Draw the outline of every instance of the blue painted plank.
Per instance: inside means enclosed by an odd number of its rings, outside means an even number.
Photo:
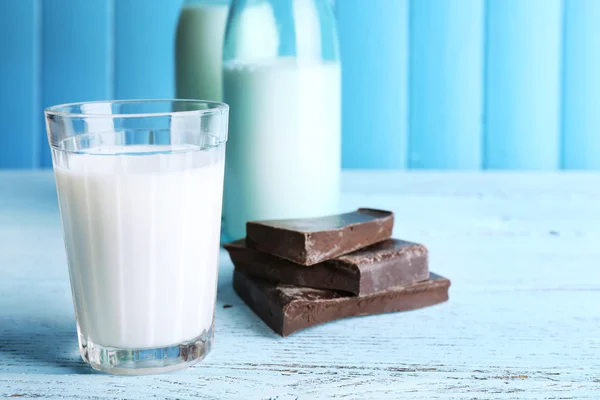
[[[560,106],[562,22],[562,0],[487,0],[486,103],[485,159],[484,164],[485,168],[528,169],[557,169],[560,164]]]
[[[113,0],[82,1],[78,0],[43,0],[43,107],[68,102],[100,100],[112,98],[113,70],[112,56],[113,36]],[[50,151],[46,145],[42,157],[42,166],[51,166]]]
[[[34,168],[38,166],[41,139],[40,134],[40,98],[39,89],[40,49],[41,32],[40,28],[41,0],[21,0],[17,1],[1,0],[0,5],[0,62],[0,118],[2,125],[0,132],[0,168]]]
[[[600,3],[596,0],[578,0],[564,2],[565,13],[564,51],[563,66],[563,137],[562,167],[568,169],[600,169],[600,15]]]
[[[183,0],[156,1],[149,5],[147,0],[116,1],[116,31],[115,44],[116,56],[115,61],[116,95],[117,99],[138,98],[172,98],[174,94],[174,45],[176,25]]]
[[[482,163],[481,150],[483,98],[484,20],[484,0],[420,0],[411,2],[410,21],[410,100],[409,168],[461,169],[479,169]]]
[[[408,107],[408,19],[409,9],[407,0],[378,0],[376,8],[369,1],[357,0],[344,0],[336,2],[341,56],[342,60],[343,110],[342,122],[343,128],[343,156],[342,163],[344,168],[379,168],[394,169],[406,167]]]

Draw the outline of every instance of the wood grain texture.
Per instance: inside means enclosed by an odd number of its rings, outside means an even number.
[[[600,246],[600,190],[598,174],[569,174],[344,172],[344,207],[351,210],[361,206],[388,208],[396,212],[396,236],[428,244],[432,270],[452,279],[449,302],[437,307],[406,313],[348,319],[308,329],[284,339],[274,334],[244,305],[231,288],[231,262],[222,253],[216,323],[216,347],[204,363],[180,372],[158,376],[134,378],[110,376],[93,372],[79,359],[59,215],[51,172],[0,172],[0,397],[67,399],[230,399],[313,399],[317,398],[374,399],[596,399],[600,388]]]

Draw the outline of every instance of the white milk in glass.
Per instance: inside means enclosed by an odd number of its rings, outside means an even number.
[[[184,4],[181,12],[177,30],[176,43],[176,77],[177,97],[185,99],[198,99],[220,101],[222,97],[222,64],[223,40],[229,7],[228,1],[210,0],[203,1],[189,1]]]
[[[94,147],[83,154],[68,154],[58,157],[54,167],[67,247],[67,253],[79,333],[86,340],[105,347],[128,348],[152,348],[173,345],[197,338],[212,328],[216,288],[224,164],[224,146],[203,149],[189,145],[169,146]]]
[[[336,55],[337,46],[322,41],[323,37],[337,38],[334,33],[321,37],[321,30],[327,28],[320,23],[334,17],[324,0],[273,0],[256,3],[237,1],[235,5],[250,4],[245,7],[234,8],[239,14],[230,18],[223,71],[224,100],[230,107],[229,136],[225,182],[224,217],[223,222],[226,239],[233,240],[245,237],[245,222],[252,220],[314,217],[339,213],[339,201],[341,156],[341,67]],[[293,15],[280,19],[274,10],[288,5]],[[329,48],[330,58],[322,57],[325,47]],[[282,32],[294,32],[293,37],[286,37]],[[295,23],[293,27],[285,26],[291,22]]]

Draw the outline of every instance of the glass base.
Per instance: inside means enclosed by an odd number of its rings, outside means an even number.
[[[80,336],[79,346],[82,358],[87,363],[94,369],[112,374],[127,375],[143,375],[164,373],[185,368],[203,360],[210,351],[214,340],[214,324],[208,331],[204,331],[199,337],[183,343],[165,347],[137,349],[126,349],[101,346]]]

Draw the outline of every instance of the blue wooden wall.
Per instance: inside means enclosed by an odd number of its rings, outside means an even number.
[[[562,0],[488,0],[486,15],[485,105],[484,166],[488,168],[531,169],[557,169],[560,165],[561,105],[562,8]]]
[[[343,67],[343,75],[342,79],[344,98],[343,103],[343,139],[342,146],[344,167],[353,168],[402,168],[407,167],[408,137],[408,104],[409,0],[376,0],[380,7],[369,7],[364,0],[337,0],[336,7]]]
[[[343,166],[347,168],[524,169],[600,169],[600,0],[337,0],[336,4],[343,66]],[[51,166],[41,112],[45,106],[63,102],[117,98],[173,97],[173,45],[177,17],[183,0],[0,0],[0,141],[0,168],[34,168]]]
[[[43,142],[41,138],[42,127],[41,104],[41,70],[40,66],[41,56],[41,0],[21,0],[15,1],[1,0],[0,9],[0,67],[0,168],[28,168],[40,166]]]
[[[411,2],[410,23],[410,68],[409,168],[462,169],[479,169],[482,163],[482,139],[484,4],[484,0],[457,0],[453,1],[418,0]]]
[[[43,108],[59,103],[119,98],[170,98],[174,96],[174,33],[182,0],[155,1],[138,0],[0,0],[0,106],[0,139],[4,145],[0,147],[0,168],[35,168],[52,166],[43,119]]]

